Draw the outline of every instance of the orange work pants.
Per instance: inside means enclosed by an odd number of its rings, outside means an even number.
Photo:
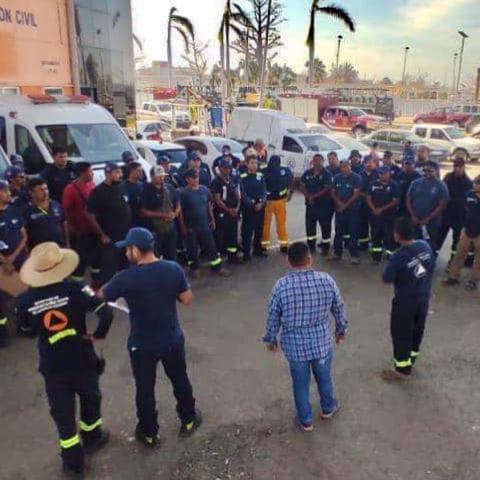
[[[262,247],[267,248],[270,244],[270,234],[272,217],[275,216],[277,234],[281,248],[284,247],[288,247],[289,241],[286,226],[286,207],[287,199],[280,199],[278,200],[272,200],[268,201],[265,210],[262,239]]]

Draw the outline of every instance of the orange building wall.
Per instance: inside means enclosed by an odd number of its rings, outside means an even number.
[[[0,0],[0,86],[19,86],[22,94],[43,93],[43,87],[64,87],[66,94],[73,91],[70,66],[67,16],[66,9],[66,0]]]

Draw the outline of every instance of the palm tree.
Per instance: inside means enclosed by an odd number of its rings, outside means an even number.
[[[194,42],[195,36],[194,27],[188,18],[177,14],[177,8],[173,7],[170,10],[168,20],[167,45],[167,52],[169,71],[169,87],[173,88],[173,73],[172,50],[171,37],[172,39],[172,27],[181,35],[185,43],[185,48],[188,53],[189,49],[190,41]]]
[[[318,84],[319,83],[326,78],[327,74],[327,69],[323,61],[318,58],[314,58],[314,83]],[[310,62],[308,60],[305,65],[305,66],[308,70]]]
[[[318,11],[326,15],[328,15],[342,21],[350,31],[355,32],[355,22],[349,13],[343,8],[334,4],[323,6],[318,6],[322,0],[312,0],[312,3],[310,11],[310,23],[306,43],[309,49],[309,64],[308,81],[310,86],[312,86],[314,78],[314,68],[315,46],[315,16]]]
[[[228,99],[231,94],[231,76],[230,53],[230,35],[232,30],[239,38],[243,39],[246,34],[243,27],[247,29],[252,26],[250,18],[238,4],[234,3],[232,8],[231,0],[227,0],[218,34],[218,38],[220,46],[220,59],[222,69],[226,78],[226,95]]]

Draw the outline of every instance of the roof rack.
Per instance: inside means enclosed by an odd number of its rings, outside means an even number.
[[[86,104],[90,103],[90,97],[83,95],[73,95],[69,96],[61,95],[28,95],[27,97],[35,104],[44,104],[61,103],[82,104]]]

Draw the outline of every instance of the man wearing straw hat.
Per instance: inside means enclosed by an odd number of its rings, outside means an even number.
[[[36,246],[20,270],[20,276],[23,282],[32,287],[18,297],[17,312],[21,332],[32,335],[37,334],[40,358],[39,370],[44,378],[51,414],[57,426],[64,470],[68,474],[81,474],[84,469],[84,453],[91,453],[97,450],[108,441],[108,432],[102,429],[102,419],[100,411],[101,397],[99,386],[99,361],[92,343],[106,337],[113,317],[111,309],[96,297],[88,287],[83,287],[77,282],[66,280],[78,266],[79,258],[77,253],[69,249],[63,249],[53,242],[46,242]],[[85,318],[88,311],[97,313],[100,321],[94,334],[87,334]],[[80,435],[78,434],[75,416],[76,394],[80,401]]]

